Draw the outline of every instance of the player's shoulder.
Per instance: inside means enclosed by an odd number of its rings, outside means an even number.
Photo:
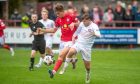
[[[54,21],[50,19],[47,20],[51,23],[54,23]]]
[[[60,22],[61,20],[60,16],[59,18],[58,16],[55,21],[56,22]]]
[[[80,22],[79,26],[84,26],[83,22]]]
[[[43,23],[39,21],[38,20],[37,25],[43,25]]]
[[[93,28],[98,28],[98,25],[92,22],[91,25]]]

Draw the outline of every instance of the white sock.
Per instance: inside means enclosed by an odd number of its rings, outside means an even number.
[[[38,65],[39,63],[41,65],[43,61],[44,60],[40,57]]]
[[[73,59],[71,58],[66,58],[63,69],[64,70],[68,67],[68,63]]]

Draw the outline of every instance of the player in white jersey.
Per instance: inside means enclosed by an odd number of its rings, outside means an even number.
[[[90,67],[91,57],[91,49],[93,44],[96,37],[101,37],[101,36],[98,26],[90,20],[90,16],[87,14],[85,15],[83,15],[82,20],[82,21],[79,26],[76,32],[74,33],[73,38],[73,42],[75,43],[71,48],[66,56],[66,61],[68,64],[71,60],[72,56],[76,53],[81,52],[84,63],[86,70],[86,83],[89,83],[90,81],[90,69],[91,65]],[[76,42],[75,41],[75,37],[78,36],[78,38]]]
[[[40,20],[39,21],[43,24],[45,28],[55,28],[55,25],[53,20],[48,19],[48,12],[45,8],[43,9],[42,9],[41,13],[42,19]],[[52,48],[53,38],[53,33],[45,33],[44,36],[46,43],[46,53],[49,55],[53,56]],[[40,57],[39,63],[34,66],[39,68],[41,65],[43,61],[42,57],[41,59]]]

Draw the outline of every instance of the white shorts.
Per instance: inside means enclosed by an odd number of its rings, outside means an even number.
[[[88,47],[90,46],[79,44],[81,43],[76,42],[72,47],[72,48],[76,49],[77,53],[80,52],[81,52],[82,58],[86,61],[91,61],[91,48]]]
[[[59,45],[59,51],[60,51],[66,47],[71,47],[73,45],[72,41],[68,41],[68,42],[61,41]]]
[[[3,45],[5,43],[4,36],[1,36],[0,39],[0,45]]]
[[[54,38],[47,38],[46,40],[45,38],[46,44],[46,48],[48,48],[52,49],[53,39]]]

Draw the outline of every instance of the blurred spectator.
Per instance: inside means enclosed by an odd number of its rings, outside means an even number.
[[[30,19],[28,20],[31,20],[31,14],[35,12],[35,11],[32,7],[29,9],[30,10],[26,12],[26,16]]]
[[[74,6],[72,1],[68,1],[67,5],[69,10],[69,8],[71,8],[75,7]]]
[[[53,3],[52,2],[48,2],[47,10],[49,11],[48,18],[52,20],[55,20],[56,18],[55,11],[54,13],[53,7]]]
[[[79,18],[80,22],[82,20],[82,16],[87,13],[90,15],[91,15],[90,10],[89,12],[89,7],[85,4],[84,4],[81,10]]]
[[[134,0],[132,3],[132,11],[133,15],[137,13],[138,9],[138,2]]]
[[[11,16],[11,20],[20,20],[16,22],[16,26],[21,26],[21,21],[20,23],[21,19],[21,16],[18,11],[19,10],[15,9],[13,14]]]
[[[132,10],[131,5],[128,5],[124,16],[124,21],[132,21],[133,19]],[[124,26],[129,27],[133,24],[125,23]]]
[[[78,16],[77,10],[76,7],[75,8],[72,1],[68,1],[68,3],[67,10],[65,12],[70,15],[76,17]]]
[[[140,7],[137,12],[136,14],[135,12],[134,19],[136,21],[140,21]],[[136,27],[140,27],[140,23],[136,23],[135,25]]]
[[[121,1],[124,1],[124,0],[120,1],[117,2],[122,4],[121,5],[125,10],[126,8],[126,4],[127,3]]]
[[[112,9],[108,9],[107,12],[104,13],[103,18],[103,22],[105,22],[105,26],[112,26],[112,22],[111,24],[112,20],[113,22],[114,16]]]
[[[125,10],[122,6],[120,1],[118,2],[117,3],[117,4],[115,8],[114,15],[114,20],[117,21],[123,21],[124,16],[125,12]],[[117,22],[116,25],[118,27],[122,27],[123,25],[123,23],[121,22]]]
[[[91,15],[94,23],[98,25],[100,25],[102,21],[102,13],[100,9],[98,7],[94,7],[92,10]]]
[[[109,4],[107,8],[106,8],[104,12],[106,12],[111,9],[113,13],[114,13],[114,12],[113,8],[111,4]]]

